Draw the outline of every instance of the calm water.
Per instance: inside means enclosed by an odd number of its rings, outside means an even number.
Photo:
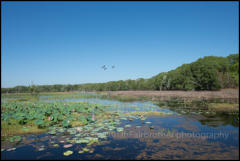
[[[25,135],[21,141],[16,145],[12,145],[12,143],[2,142],[2,147],[5,147],[1,154],[1,159],[56,159],[60,160],[65,159],[133,159],[239,159],[239,127],[225,121],[219,116],[215,117],[219,119],[211,119],[204,122],[206,118],[200,114],[184,115],[180,114],[165,108],[162,108],[147,101],[145,102],[130,102],[132,103],[95,98],[82,98],[80,99],[48,100],[45,101],[85,101],[105,105],[111,111],[125,112],[138,111],[157,111],[169,114],[165,116],[152,116],[143,121],[137,118],[132,120],[126,119],[121,119],[121,123],[117,127],[124,127],[124,131],[120,132],[113,131],[107,134],[107,138],[100,140],[99,144],[93,144],[91,148],[92,151],[79,154],[78,151],[84,147],[84,144],[75,144],[71,147],[67,148],[62,147],[67,144],[66,138],[74,137],[69,134],[61,134],[56,136],[46,133],[35,135]],[[64,156],[63,153],[68,150],[73,151],[73,154],[68,156]],[[58,147],[51,146],[55,143],[58,144]],[[14,146],[16,149],[12,150],[10,149]],[[65,142],[60,141],[65,140]]]

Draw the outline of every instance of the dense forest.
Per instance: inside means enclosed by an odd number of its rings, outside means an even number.
[[[21,86],[17,86],[13,88],[1,88],[1,93],[17,93],[40,92],[53,92],[76,91],[105,91],[128,90],[218,90],[222,88],[234,88],[238,87],[239,77],[239,54],[231,54],[226,57],[208,56],[201,58],[194,62],[189,64],[185,64],[173,70],[167,72],[163,72],[151,78],[147,79],[140,78],[136,80],[126,80],[112,81],[104,83],[93,83],[70,85],[62,85],[58,84],[54,85],[39,85]]]

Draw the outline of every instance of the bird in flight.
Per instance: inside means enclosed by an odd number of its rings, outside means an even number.
[[[104,70],[104,72],[107,68],[106,65],[103,65],[101,68],[105,69]],[[114,65],[111,66],[113,70],[115,67]]]
[[[104,64],[102,67],[105,71],[107,68]]]

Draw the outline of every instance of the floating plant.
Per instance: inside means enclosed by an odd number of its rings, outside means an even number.
[[[72,152],[74,151],[67,150],[69,151],[67,151],[63,153],[65,155],[63,156],[68,156],[74,153]]]

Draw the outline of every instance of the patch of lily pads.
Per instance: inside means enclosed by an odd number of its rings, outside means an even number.
[[[132,113],[127,113],[120,110],[116,111],[108,111],[108,107],[84,102],[55,102],[51,103],[43,102],[23,102],[19,103],[17,102],[7,103],[1,104],[3,110],[2,115],[2,120],[7,121],[13,119],[17,119],[19,123],[24,125],[30,122],[36,125],[40,128],[48,128],[48,134],[53,137],[56,136],[66,136],[66,138],[62,139],[57,142],[51,142],[52,147],[56,148],[63,145],[63,148],[69,148],[76,144],[80,144],[86,147],[78,152],[80,154],[86,152],[92,152],[94,151],[87,148],[93,144],[97,144],[102,140],[107,138],[109,132],[112,131],[120,132],[124,131],[124,128],[129,128],[132,126],[126,123],[124,127],[119,127],[122,121],[130,122],[136,119],[140,119],[144,122],[147,118],[144,112]],[[20,141],[21,137],[16,136],[11,138],[10,142],[11,141]],[[74,153],[69,150],[65,152],[62,154],[66,157]],[[37,149],[41,151],[45,150],[45,146],[42,146]],[[142,110],[135,105],[131,107],[138,110]],[[150,124],[152,122],[145,122],[146,124]],[[28,127],[23,126],[23,130]],[[138,129],[142,126],[137,126]],[[116,108],[120,108],[117,105]]]

